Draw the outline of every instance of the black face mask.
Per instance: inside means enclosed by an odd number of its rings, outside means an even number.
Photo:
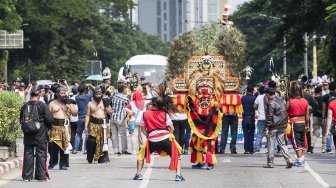
[[[101,103],[100,102],[102,99],[102,97],[98,97],[94,95],[93,98],[97,103]]]
[[[69,99],[68,96],[58,96],[58,97],[61,101],[63,104],[68,104]]]

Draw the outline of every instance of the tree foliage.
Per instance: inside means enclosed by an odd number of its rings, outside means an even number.
[[[248,42],[248,62],[255,69],[254,76],[257,80],[267,80],[270,74],[266,74],[268,67],[268,60],[273,56],[276,66],[278,72],[282,72],[282,62],[284,46],[283,40],[284,34],[286,38],[287,62],[287,72],[296,79],[299,74],[303,73],[303,63],[304,41],[303,36],[306,31],[309,37],[308,44],[308,54],[309,72],[312,72],[312,54],[313,36],[315,32],[317,36],[318,58],[318,67],[319,75],[331,73],[336,64],[335,31],[335,0],[300,0],[296,1],[286,0],[282,1],[270,0],[253,0],[241,5],[232,17],[237,27],[241,29],[244,34],[246,34]]]
[[[0,29],[10,31],[8,32],[13,32],[17,30],[21,25],[22,24],[22,20],[20,16],[16,11],[17,0],[6,0],[4,1],[0,1]]]
[[[17,0],[16,9],[17,14],[21,16],[22,20],[27,25],[23,27],[24,33],[24,50],[9,50],[10,54],[9,59],[9,68],[10,76],[14,78],[14,72],[27,81],[30,72],[31,80],[45,79],[49,79],[53,80],[63,78],[72,81],[77,80],[81,81],[85,79],[85,71],[89,65],[88,60],[102,60],[103,66],[108,66],[112,72],[112,79],[116,81],[119,68],[133,55],[148,53],[167,55],[168,51],[168,44],[164,43],[156,36],[150,36],[140,31],[138,27],[134,26],[129,22],[127,17],[128,10],[134,6],[133,1],[127,0],[75,0],[59,1],[37,0],[28,1],[24,0]],[[94,56],[96,51],[99,56]]]

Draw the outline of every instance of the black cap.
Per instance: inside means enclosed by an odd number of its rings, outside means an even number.
[[[60,85],[56,83],[52,85],[51,86],[51,91],[54,93],[58,92],[57,91],[57,89]]]
[[[77,87],[76,85],[72,87],[72,92],[75,96],[78,92],[78,85]]]
[[[33,89],[30,90],[30,94],[31,96],[35,96],[40,94],[40,87],[35,87],[37,86],[31,88]]]
[[[319,86],[317,86],[314,91],[315,94],[320,93],[322,92],[322,88]]]
[[[145,80],[145,76],[141,76],[140,78],[141,80]]]
[[[86,86],[84,85],[79,85],[78,87],[78,91],[79,93],[83,93],[85,90]]]

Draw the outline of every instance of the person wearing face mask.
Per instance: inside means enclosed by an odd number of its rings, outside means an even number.
[[[109,162],[108,153],[108,138],[110,134],[110,128],[108,119],[107,115],[112,113],[112,109],[110,105],[102,100],[103,94],[101,88],[95,88],[93,95],[93,100],[88,103],[87,112],[85,118],[85,132],[89,131],[88,132],[87,147],[87,157],[88,163],[105,163]]]
[[[70,143],[70,137],[71,133],[70,124],[70,120],[69,122],[70,115],[77,116],[77,110],[74,104],[71,104],[70,100],[67,97],[67,88],[62,86],[61,86],[56,89],[57,95],[57,99],[50,102],[49,105],[49,109],[53,115],[54,121],[52,122],[52,126],[50,132],[50,158],[49,165],[48,169],[53,169],[58,162],[58,157],[60,154],[59,169],[62,170],[66,170],[69,165],[69,154],[72,147]]]

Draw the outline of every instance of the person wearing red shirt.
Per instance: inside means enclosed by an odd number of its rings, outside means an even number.
[[[327,128],[327,134],[325,135],[329,135],[329,133],[331,133],[333,137],[333,140],[335,149],[336,151],[336,132],[335,127],[333,127],[336,123],[336,98],[334,99],[329,103],[328,110]]]
[[[297,156],[297,160],[294,164],[294,166],[305,167],[304,154],[308,147],[307,139],[306,135],[306,131],[309,127],[309,111],[308,104],[307,100],[303,98],[303,91],[298,82],[294,81],[290,85],[289,90],[287,95],[289,99],[288,100],[286,106],[291,125],[291,133],[290,135],[292,144]]]
[[[138,155],[137,166],[137,172],[133,180],[143,180],[141,173],[144,164],[144,160],[146,157],[146,162],[150,164],[150,154],[156,151],[159,155],[164,156],[168,154],[171,158],[171,162],[169,168],[171,170],[176,170],[176,174],[175,181],[185,181],[184,177],[181,174],[181,167],[180,154],[182,150],[181,146],[175,140],[173,135],[174,129],[173,124],[170,118],[170,114],[176,112],[177,110],[173,103],[172,99],[168,96],[164,94],[165,88],[161,83],[158,93],[162,94],[159,96],[155,94],[150,104],[147,108],[146,112],[144,112],[140,125],[141,126],[141,130],[148,139],[145,145],[141,149]]]

